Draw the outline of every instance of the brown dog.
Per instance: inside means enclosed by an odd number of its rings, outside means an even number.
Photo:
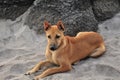
[[[35,77],[35,80],[39,80],[39,79],[54,73],[67,71],[72,69],[71,64],[75,63],[75,62],[80,60],[88,56],[95,57],[97,57],[101,55],[105,52],[105,47],[103,39],[100,35],[101,34],[99,34],[95,32],[79,32],[76,37],[74,37],[64,36],[64,26],[62,22],[61,21],[57,21],[59,22],[55,25],[53,25],[51,26],[46,20],[44,23],[44,30],[45,30],[48,41],[48,44],[46,50],[46,54],[45,54],[47,59],[44,61],[40,62],[31,70],[27,72],[27,74],[31,74],[37,71],[43,66],[50,64],[48,63],[52,63],[60,66],[58,67],[50,68],[44,71],[42,74]]]

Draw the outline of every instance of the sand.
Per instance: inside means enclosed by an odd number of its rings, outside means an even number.
[[[47,42],[45,35],[46,34],[36,35],[36,33],[34,31],[30,30],[28,26],[24,25],[23,26],[23,21],[24,21],[22,17],[19,17],[16,21],[6,20],[0,20],[0,80],[32,80],[33,78],[36,74],[30,75],[32,76],[25,76],[24,73],[30,69],[37,63],[40,61],[45,59],[44,52],[45,54],[45,49]],[[120,80],[120,14],[118,14],[111,19],[110,19],[99,24],[99,31],[100,33],[103,37],[104,38],[107,50],[104,55],[98,58],[89,58],[81,61],[74,65],[72,70],[64,73],[60,73],[52,75],[42,79],[40,80]],[[41,72],[40,70],[37,74],[40,74]]]

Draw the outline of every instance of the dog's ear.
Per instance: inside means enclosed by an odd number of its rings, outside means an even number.
[[[49,28],[50,29],[51,26],[49,22],[48,21],[44,21],[44,29],[46,32]]]
[[[57,22],[57,25],[58,29],[64,31],[64,26],[61,20]]]

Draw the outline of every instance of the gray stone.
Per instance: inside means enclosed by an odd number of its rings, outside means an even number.
[[[9,19],[14,20],[26,11],[32,4],[34,0],[0,0],[0,19]]]
[[[51,24],[56,24],[56,22],[60,19],[64,22],[65,28],[65,34],[67,34],[73,36],[80,31],[97,31],[98,29],[98,23],[105,20],[110,18],[114,16],[114,14],[118,13],[120,10],[120,1],[118,0],[56,0],[19,0],[0,0],[0,19],[9,19],[14,20],[24,13],[24,12],[28,12],[30,14],[26,15],[27,17],[24,23],[25,24],[29,26],[31,30],[32,29],[34,30],[38,33],[43,33],[43,22],[44,20],[48,20]]]
[[[56,24],[59,19],[60,19],[64,22],[65,28],[66,29],[65,33],[71,35],[76,35],[77,32],[82,31],[97,31],[97,21],[94,16],[92,9],[92,7],[90,3],[90,0],[68,0],[70,1],[62,0],[57,0],[59,1],[51,0],[53,1],[47,0],[36,0],[34,3],[33,7],[30,10],[30,12],[28,16],[27,17],[25,24],[29,25],[31,29],[33,29],[39,33],[43,33],[43,21],[46,20],[47,20],[53,24]]]
[[[97,31],[98,29],[98,23],[114,16],[114,14],[115,14],[120,11],[119,0],[86,0],[67,0],[69,1],[63,0],[57,0],[59,1],[51,0],[37,0],[33,3],[35,4],[30,8],[30,12],[27,17],[25,24],[29,25],[30,28],[34,30],[38,33],[43,33],[43,21],[46,20],[47,20],[53,24],[57,24],[56,23],[60,18],[63,21],[66,29],[65,34],[71,35],[71,36],[75,35],[80,31]]]
[[[93,7],[93,11],[95,16],[98,21],[102,21],[110,18],[114,16],[114,14],[118,13],[120,10],[120,0],[92,0],[91,2]]]

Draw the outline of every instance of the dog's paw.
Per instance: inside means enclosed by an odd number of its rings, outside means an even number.
[[[32,80],[40,80],[40,77],[36,77]]]
[[[23,75],[31,75],[29,74],[31,73],[27,72]]]
[[[31,71],[33,70],[26,72],[25,75],[30,75],[35,72]]]
[[[43,78],[42,75],[39,75],[37,76],[32,80],[41,80]]]

